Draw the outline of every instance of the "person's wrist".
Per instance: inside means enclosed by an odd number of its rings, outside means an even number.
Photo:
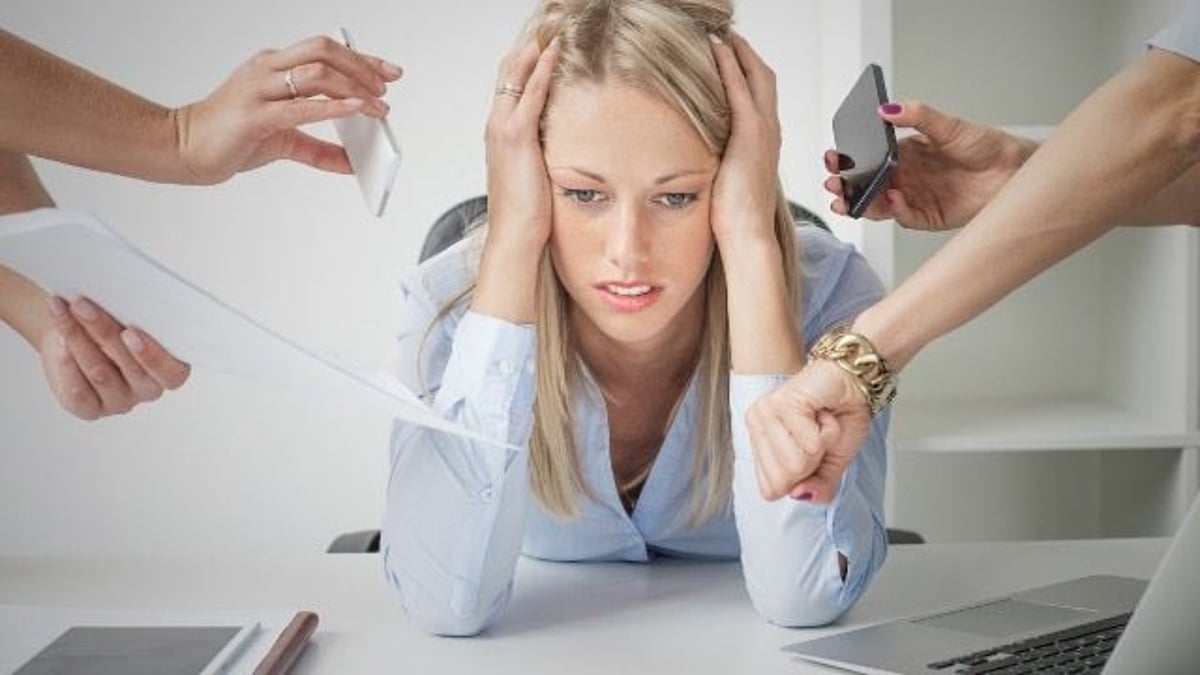
[[[19,334],[35,349],[39,347],[46,333],[54,329],[54,321],[51,313],[50,296],[39,287],[15,272],[0,265],[0,320]]]
[[[898,373],[903,370],[919,350],[919,346],[909,334],[905,327],[919,323],[911,320],[898,322],[890,320],[885,301],[863,310],[850,326],[850,330],[867,338],[873,345],[882,358],[886,360],[893,372]]]
[[[535,316],[537,283],[541,261],[545,248],[545,243],[538,243],[536,239],[527,241],[515,241],[509,238],[496,237],[490,232],[481,258],[471,307],[476,311],[517,324],[533,323]]]
[[[777,264],[781,253],[772,228],[726,228],[714,231],[714,238],[726,270],[743,264],[750,265],[759,265],[766,261],[773,261]]]
[[[850,376],[850,381],[860,393],[872,417],[876,417],[895,398],[897,391],[897,377],[888,364],[868,338],[851,330],[848,326],[843,325],[831,329],[816,342],[810,353],[811,361],[831,363]]]
[[[208,175],[195,155],[194,121],[197,103],[168,109],[164,121],[164,128],[168,142],[164,144],[163,163],[173,177],[170,182],[191,185],[207,185],[219,183],[220,179]]]

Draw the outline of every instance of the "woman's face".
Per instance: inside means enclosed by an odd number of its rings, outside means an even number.
[[[697,331],[702,312],[701,287],[713,256],[714,242],[709,219],[711,189],[719,163],[687,120],[658,99],[626,84],[583,84],[566,86],[555,91],[545,123],[544,152],[552,189],[553,221],[550,248],[558,276],[574,302],[576,314],[615,342],[631,345],[651,345],[676,338],[682,331]]]

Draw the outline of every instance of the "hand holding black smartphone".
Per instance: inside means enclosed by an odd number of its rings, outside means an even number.
[[[861,217],[871,202],[886,184],[889,174],[898,162],[897,145],[893,126],[879,117],[878,108],[888,101],[882,70],[877,64],[869,64],[840,106],[833,119],[833,130],[844,195],[849,215],[854,218]]]

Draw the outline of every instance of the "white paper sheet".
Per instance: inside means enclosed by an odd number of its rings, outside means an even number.
[[[269,329],[172,272],[88,214],[64,209],[41,209],[36,211],[0,217],[0,264],[17,271],[52,292],[68,298],[85,295],[102,306],[120,322],[138,327],[156,338],[172,354],[196,368],[222,372],[374,406],[408,422],[504,447],[511,447],[443,419],[394,377],[382,373],[364,374],[313,353]]]

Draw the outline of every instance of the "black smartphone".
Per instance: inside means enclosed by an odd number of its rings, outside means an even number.
[[[859,218],[886,184],[888,177],[898,160],[894,127],[879,116],[877,108],[888,101],[882,70],[877,64],[869,64],[840,106],[833,119],[834,136],[845,200],[851,217]]]

